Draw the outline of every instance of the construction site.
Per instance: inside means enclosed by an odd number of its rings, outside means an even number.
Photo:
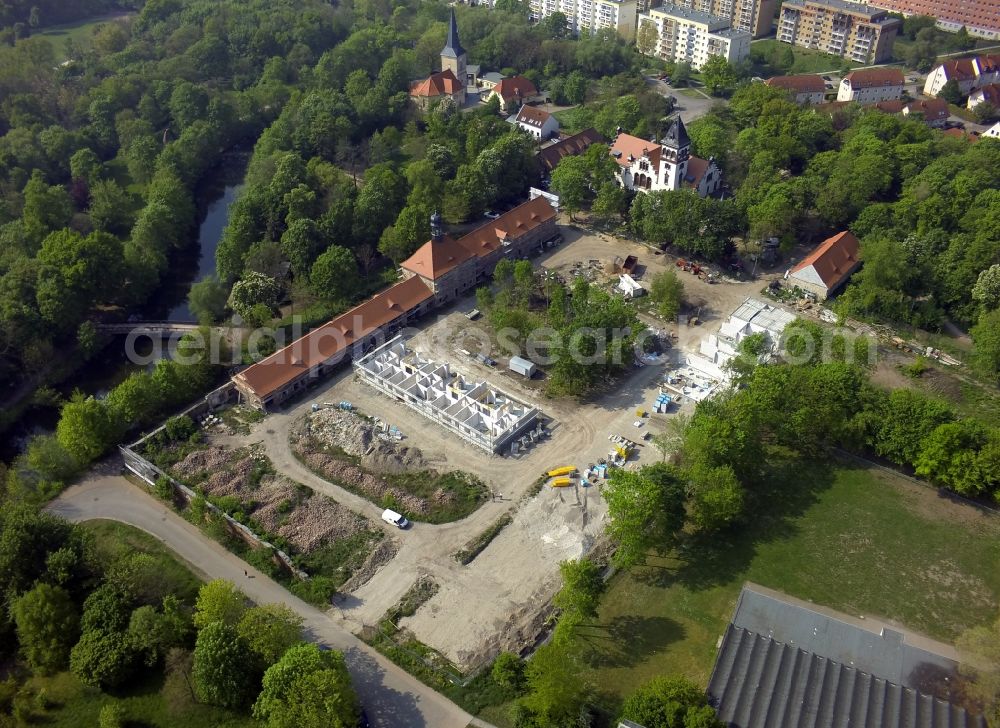
[[[535,263],[539,281],[580,277],[634,301],[640,319],[657,345],[641,353],[611,384],[586,397],[547,397],[541,409],[546,367],[500,347],[487,322],[477,323],[476,300],[471,293],[442,309],[440,315],[336,369],[301,396],[244,430],[214,435],[210,444],[241,452],[247,447],[265,455],[276,471],[360,515],[385,533],[392,549],[380,548],[359,566],[359,575],[340,589],[330,616],[358,634],[369,633],[414,589],[424,595],[420,605],[397,622],[401,635],[426,645],[461,674],[471,674],[502,650],[520,651],[533,643],[542,631],[559,581],[559,563],[600,548],[608,509],[600,493],[615,468],[637,468],[668,456],[653,443],[678,413],[687,412],[725,383],[725,361],[745,335],[764,330],[774,344],[791,315],[758,298],[762,281],[739,281],[720,270],[697,269],[651,248],[561,226],[562,242],[547,249]],[[676,269],[684,282],[686,307],[676,321],[663,321],[645,303],[645,289],[658,272]],[[384,507],[400,511],[415,523],[405,531],[379,520]]]
[[[448,363],[437,363],[408,348],[403,337],[397,337],[354,362],[354,369],[360,379],[411,408],[470,443],[491,453],[508,452],[513,455],[542,435],[544,429],[536,423],[539,413],[537,409],[514,398],[484,381],[474,381],[452,371]]]

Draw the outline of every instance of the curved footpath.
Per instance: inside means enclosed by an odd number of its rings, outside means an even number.
[[[488,724],[475,719],[449,700],[428,687],[335,623],[322,612],[294,596],[281,586],[209,538],[166,506],[121,476],[95,474],[69,488],[48,506],[49,511],[75,522],[97,519],[115,520],[137,527],[153,535],[208,579],[223,578],[233,582],[257,604],[281,602],[302,616],[305,635],[311,641],[343,651],[356,688],[373,726],[388,728],[466,728],[469,724],[489,728]]]

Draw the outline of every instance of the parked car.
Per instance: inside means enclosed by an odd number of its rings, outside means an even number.
[[[494,212],[490,211],[486,211],[484,214],[485,217],[492,220],[498,219],[500,215]]]
[[[382,520],[400,529],[404,529],[409,525],[409,521],[401,514],[389,509],[385,509],[382,514]]]

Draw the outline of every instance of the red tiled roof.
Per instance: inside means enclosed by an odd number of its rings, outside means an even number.
[[[423,245],[400,265],[405,269],[431,280],[443,275],[465,261],[472,257],[468,250],[456,240],[446,235],[440,240],[427,242]]]
[[[412,277],[394,285],[316,329],[268,357],[235,375],[234,379],[246,386],[263,399],[286,386],[313,368],[331,359],[374,330],[395,320],[431,297],[433,293],[419,277]]]
[[[537,90],[533,83],[527,78],[518,75],[502,79],[493,89],[505,102],[518,98],[525,98],[537,95]]]
[[[530,126],[541,128],[552,115],[540,108],[524,105],[521,108],[515,120],[519,123],[524,123]]]
[[[849,231],[844,231],[829,238],[822,243],[791,270],[792,274],[812,266],[828,290],[835,288],[853,271],[859,260],[859,240]]]
[[[411,83],[409,93],[411,97],[423,97],[432,98],[445,95],[451,95],[463,90],[461,85],[451,69],[429,75],[427,79]]]
[[[844,78],[849,84],[852,89],[856,89],[904,85],[904,75],[899,69],[891,68],[872,68],[853,71],[847,74]]]
[[[538,152],[537,158],[546,169],[550,171],[554,169],[562,158],[582,153],[591,145],[595,143],[606,143],[604,137],[591,127],[577,134],[567,137]]]
[[[979,135],[975,133],[968,133],[961,129],[955,128],[943,130],[942,133],[947,136],[959,139],[967,139],[970,143],[974,143],[978,141]]]
[[[555,211],[545,198],[539,197],[513,209],[456,240],[446,236],[440,241],[427,241],[408,259],[401,264],[402,268],[434,281],[465,261],[473,257],[487,255],[501,246],[503,240],[507,238],[516,239],[557,215]]]
[[[512,209],[495,220],[489,222],[460,238],[458,242],[472,254],[479,256],[486,255],[500,247],[504,239],[516,240],[545,222],[556,217],[556,212],[550,203],[543,197],[538,197]]]
[[[980,73],[988,73],[1000,70],[1000,55],[994,54],[988,54],[986,55],[978,56],[976,60],[978,62]]]
[[[653,165],[659,165],[662,146],[654,142],[627,134],[619,133],[612,144],[610,151],[620,166],[627,167],[631,165],[630,157],[635,160],[647,155]]]
[[[798,75],[776,76],[766,80],[765,84],[771,87],[780,88],[793,91],[796,93],[812,93],[825,91],[825,83],[819,75],[803,74]]]
[[[910,102],[906,107],[907,113],[919,113],[923,115],[925,122],[938,121],[950,117],[950,111],[948,103],[945,99],[933,98]]]
[[[976,77],[976,73],[973,60],[967,59],[957,59],[944,62],[941,66],[945,73],[947,79],[959,81],[966,80],[971,80]]]
[[[892,114],[901,113],[905,106],[905,103],[901,100],[886,100],[867,105],[867,108],[873,108],[888,114]]]
[[[709,161],[699,157],[691,155],[688,160],[685,181],[690,187],[697,189],[701,180],[704,176],[709,168]]]

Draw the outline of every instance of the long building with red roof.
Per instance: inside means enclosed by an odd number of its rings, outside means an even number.
[[[453,301],[487,279],[500,259],[524,257],[557,235],[556,212],[546,198],[540,197],[520,205],[457,239],[442,233],[439,215],[432,218],[432,238],[401,264],[402,280],[235,375],[232,380],[245,401],[260,410],[275,406],[299,393],[342,362],[368,352],[390,340],[397,332],[437,306]]]

